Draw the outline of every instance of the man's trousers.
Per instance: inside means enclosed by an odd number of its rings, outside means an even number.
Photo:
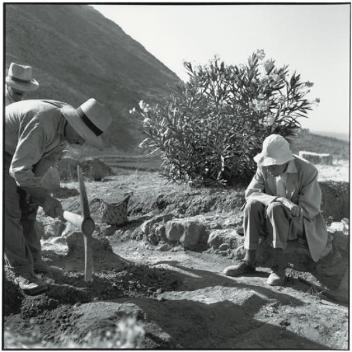
[[[267,236],[271,239],[273,248],[277,248],[286,249],[288,240],[294,240],[300,237],[304,237],[303,220],[299,218],[295,219],[291,216],[290,211],[279,202],[272,202],[267,206],[256,200],[248,200],[244,210],[244,235],[245,233],[244,249],[251,250],[257,249],[260,236]]]
[[[38,237],[35,225],[38,206],[30,202],[26,192],[18,187],[14,179],[9,174],[9,169],[12,157],[8,154],[4,152],[4,194],[5,198],[4,203],[4,248],[5,256],[9,265],[18,273],[29,272],[33,272],[33,262],[41,260],[41,251],[40,238]]]

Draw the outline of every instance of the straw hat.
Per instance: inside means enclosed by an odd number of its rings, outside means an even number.
[[[104,146],[103,140],[101,135],[108,129],[112,121],[111,117],[104,110],[103,106],[97,102],[94,98],[90,98],[75,110],[71,105],[67,105],[60,109],[61,112],[68,122],[77,133],[89,144],[100,148]]]
[[[6,84],[11,87],[18,90],[26,92],[29,91],[33,91],[39,88],[39,82],[32,77],[32,66],[26,66],[14,63],[11,63],[8,72],[8,74],[5,79]]]
[[[255,162],[260,166],[281,165],[293,159],[294,158],[290,149],[289,144],[285,138],[280,135],[272,134],[265,138],[263,145],[262,152],[258,154],[254,158]]]

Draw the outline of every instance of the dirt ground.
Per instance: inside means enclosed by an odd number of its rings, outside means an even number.
[[[35,297],[24,296],[11,281],[11,273],[7,273],[4,289],[4,347],[17,348],[131,348],[135,347],[173,349],[347,349],[349,345],[349,306],[324,297],[315,282],[309,280],[309,276],[289,275],[284,287],[271,287],[265,284],[269,268],[259,268],[254,275],[238,278],[230,278],[223,275],[221,270],[234,263],[234,259],[207,251],[199,252],[184,250],[181,246],[165,247],[153,245],[137,233],[139,226],[151,216],[177,210],[181,216],[215,213],[232,215],[235,224],[243,201],[243,190],[235,188],[231,190],[197,189],[167,183],[154,172],[134,171],[116,168],[117,174],[102,182],[86,182],[87,193],[90,200],[97,197],[112,202],[122,198],[125,194],[133,192],[129,208],[129,224],[104,234],[95,232],[93,245],[94,275],[92,284],[85,282],[83,276],[84,258],[81,235],[75,232],[68,237],[52,235],[42,239],[44,261],[59,268],[45,278],[49,285],[49,292]],[[70,196],[62,199],[65,210],[75,211],[79,210],[79,197],[71,192]],[[62,187],[77,188],[77,182],[63,183]],[[345,174],[345,169],[341,172],[336,170],[342,179]],[[45,220],[40,212],[39,219]]]

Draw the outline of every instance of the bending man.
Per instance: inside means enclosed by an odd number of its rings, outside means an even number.
[[[46,272],[48,268],[41,259],[41,250],[40,241],[35,230],[35,222],[38,205],[42,206],[46,215],[54,218],[62,216],[62,207],[60,202],[49,194],[41,185],[41,178],[49,168],[59,159],[66,144],[80,144],[86,143],[99,147],[103,147],[102,133],[107,130],[111,122],[111,118],[103,113],[102,107],[94,99],[90,99],[76,109],[67,104],[52,100],[27,100],[14,103],[6,107],[5,115],[4,192],[5,196],[4,229],[4,251],[8,263],[15,273],[18,284],[25,293],[34,295],[45,291],[46,285],[35,276],[33,272]]]

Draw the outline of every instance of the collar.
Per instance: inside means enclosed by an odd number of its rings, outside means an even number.
[[[288,166],[286,170],[285,174],[288,173],[296,173],[298,172],[296,167],[295,160],[296,159],[292,159],[288,164]]]

